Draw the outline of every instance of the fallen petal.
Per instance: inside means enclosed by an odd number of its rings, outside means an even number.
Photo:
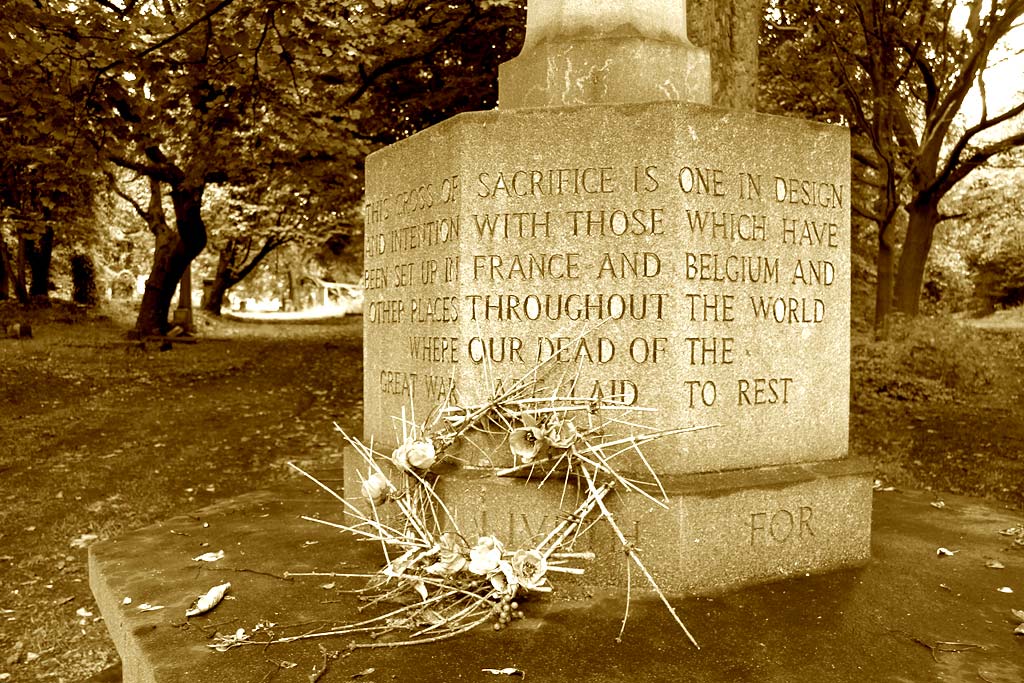
[[[989,560],[985,563],[987,568],[998,569],[1003,569],[1006,567],[1002,563],[997,560]]]
[[[193,561],[214,562],[224,558],[224,550],[220,550],[216,552],[208,552],[192,558]]]
[[[160,605],[152,605],[148,603],[143,603],[138,606],[137,610],[145,612],[156,611],[164,609],[164,606]]]
[[[939,547],[936,552],[938,556],[954,556],[958,551],[953,551],[948,549],[944,547]]]
[[[1011,594],[1014,592],[1012,588],[1007,586],[1005,586],[998,588],[997,591],[1002,593]]]
[[[185,613],[186,618],[201,615],[211,610],[219,604],[224,597],[226,592],[230,587],[231,583],[225,583],[211,588],[203,595],[196,599]]]
[[[481,670],[484,672],[496,675],[503,675],[525,677],[525,672],[516,668],[506,667],[507,668],[497,669],[485,668]]]
[[[1024,623],[1024,610],[1011,609],[1012,615],[1016,618],[1018,622]]]

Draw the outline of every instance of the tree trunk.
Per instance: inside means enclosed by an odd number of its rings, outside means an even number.
[[[15,293],[18,300],[23,306],[29,304],[29,296],[27,286],[26,257],[26,239],[20,235],[17,239],[18,247],[14,268],[12,268]]]
[[[894,258],[892,244],[892,233],[894,225],[890,223],[884,226],[879,226],[878,251],[876,261],[877,275],[874,326],[875,340],[887,339],[889,334],[888,317],[891,312],[893,296],[894,264]]]
[[[756,110],[757,100],[758,45],[763,14],[761,0],[696,0],[687,4],[687,33],[692,42],[710,51],[712,70],[712,105],[731,109]]]
[[[99,299],[96,277],[95,265],[91,256],[87,254],[76,254],[71,257],[70,263],[72,282],[72,299],[75,303],[87,306],[94,306],[98,303]]]
[[[152,270],[148,279],[136,323],[136,331],[140,336],[165,334],[169,328],[168,319],[171,301],[185,270],[206,245],[206,228],[201,216],[201,205],[206,183],[191,188],[183,183],[170,191],[175,214],[176,231],[162,230],[158,233]]]
[[[237,239],[230,239],[220,253],[216,275],[204,309],[216,315],[220,315],[224,297],[228,289],[242,281],[271,253],[284,242],[280,238],[268,237],[258,252],[248,263],[244,262],[250,252],[253,238],[249,238],[241,257],[242,263],[235,263],[239,254],[238,243]]]
[[[10,293],[10,277],[9,256],[6,244],[2,235],[0,235],[0,302],[9,299]]]
[[[895,307],[897,311],[915,317],[918,313],[925,269],[935,229],[939,219],[938,201],[927,198],[918,198],[908,206],[908,227],[899,261],[899,265],[895,285]]]
[[[52,254],[54,233],[51,225],[47,225],[43,234],[33,240],[25,241],[25,254],[31,275],[31,282],[28,294],[33,298],[37,298],[45,301],[49,299],[50,283],[50,272],[52,260]]]
[[[227,245],[220,250],[216,274],[207,295],[207,299],[204,305],[204,310],[216,316],[220,316],[227,290],[235,283],[231,281],[231,268],[235,254],[235,239],[229,239]]]

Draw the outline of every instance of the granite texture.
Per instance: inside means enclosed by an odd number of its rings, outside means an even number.
[[[502,110],[523,108],[674,100],[710,104],[712,95],[709,51],[686,42],[652,40],[627,34],[623,36],[544,42],[538,45],[524,48],[521,55],[499,66],[499,105]]]
[[[673,102],[466,113],[369,156],[366,167],[364,436],[386,447],[403,439],[403,424],[423,423],[450,392],[459,405],[485,402],[495,386],[519,378],[547,357],[555,356],[540,393],[575,376],[575,396],[618,396],[622,403],[655,410],[626,416],[655,428],[718,425],[712,429],[665,439],[644,448],[647,458],[661,475],[750,468],[843,458],[848,442],[850,225],[849,135],[846,130],[805,121]],[[464,456],[475,465],[501,465],[508,449],[470,450]],[[588,345],[574,353],[552,352],[585,331]],[[623,471],[643,471],[640,462],[621,459]]]
[[[680,475],[664,483],[668,496],[665,508],[641,496],[616,492],[606,502],[618,525],[663,589],[677,594],[710,595],[756,583],[863,564],[870,560],[871,478],[869,463],[843,460],[804,465],[763,468],[719,474]],[[441,479],[437,489],[455,515],[458,527],[464,535],[494,534],[514,548],[537,542],[580,502],[576,484],[550,480],[541,487],[526,481],[464,471]],[[595,525],[577,544],[576,551],[594,550],[598,558],[586,567],[585,584],[626,588],[627,564],[622,545],[610,527],[602,522]],[[633,590],[650,590],[635,567],[631,568]]]

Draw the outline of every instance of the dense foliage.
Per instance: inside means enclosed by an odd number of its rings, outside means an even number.
[[[910,316],[918,313],[926,265],[938,225],[949,216],[941,203],[957,185],[990,160],[1000,158],[1024,144],[1024,98],[995,98],[985,86],[988,72],[1006,38],[1024,12],[1024,0],[967,0],[840,0],[817,4],[794,0],[769,3],[762,61],[766,102],[822,120],[849,123],[854,137],[854,213],[875,232],[876,326],[881,329],[891,307]],[[982,106],[970,112],[975,92]]]

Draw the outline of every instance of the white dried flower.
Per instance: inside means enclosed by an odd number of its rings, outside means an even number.
[[[528,464],[545,455],[550,443],[545,436],[544,431],[537,427],[527,426],[514,429],[509,435],[509,447],[516,459],[517,464]]]
[[[374,505],[380,505],[386,502],[387,498],[392,486],[385,476],[379,472],[372,472],[367,478],[363,480],[361,490],[363,496],[373,502]]]
[[[469,552],[470,560],[468,567],[470,572],[480,575],[486,575],[496,570],[499,566],[503,552],[503,546],[499,540],[493,536],[479,536],[475,545]]]
[[[400,469],[407,472],[411,472],[415,469],[424,470],[430,468],[436,461],[436,449],[431,441],[411,441],[402,444],[392,452],[391,460]]]

